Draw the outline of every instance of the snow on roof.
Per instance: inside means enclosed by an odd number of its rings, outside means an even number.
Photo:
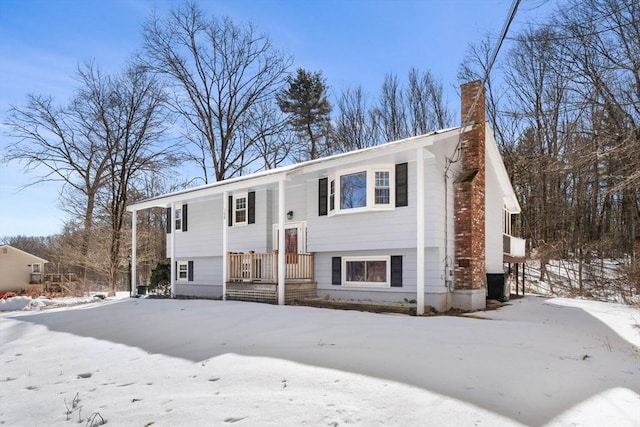
[[[317,167],[329,167],[333,163],[345,159],[372,156],[382,151],[406,149],[415,145],[422,144],[429,147],[434,141],[434,136],[447,134],[462,129],[459,127],[451,127],[426,134],[407,138],[357,150],[302,162],[224,180],[162,195],[146,199],[131,205],[126,208],[130,211],[152,207],[163,206],[172,201],[177,201],[189,194],[209,192],[218,193],[226,190],[231,191],[237,189],[239,182],[246,187],[247,181],[257,185],[267,182],[276,182],[289,173],[296,171],[304,172]]]

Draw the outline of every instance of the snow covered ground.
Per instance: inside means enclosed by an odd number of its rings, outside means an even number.
[[[462,317],[415,317],[252,303],[190,300],[124,299],[29,312],[11,312],[0,315],[0,424],[15,426],[50,425],[54,426],[97,425],[102,420],[114,426],[346,426],[640,426],[640,310],[621,305],[528,296],[500,309]]]

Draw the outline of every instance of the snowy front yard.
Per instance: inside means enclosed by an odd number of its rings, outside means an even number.
[[[36,312],[13,312],[0,315],[0,424],[15,426],[50,425],[97,425],[102,420],[114,426],[301,426],[415,426],[520,425],[543,426],[639,426],[640,418],[640,310],[620,305],[575,300],[526,297],[496,311],[475,313],[476,317],[414,317],[251,303],[191,300],[125,299]]]

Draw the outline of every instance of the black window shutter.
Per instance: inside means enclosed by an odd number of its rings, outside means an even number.
[[[327,214],[328,187],[328,178],[320,178],[319,181],[319,190],[318,211],[319,216],[326,216]]]
[[[188,261],[188,281],[193,281],[194,279],[194,261]]]
[[[391,287],[402,287],[402,256],[391,256]]]
[[[342,280],[341,267],[342,266],[341,257],[332,257],[332,285],[341,285]]]
[[[228,226],[232,226],[233,224],[233,217],[234,211],[233,200],[233,196],[230,195],[228,198]]]
[[[182,232],[187,231],[187,219],[188,217],[187,212],[187,208],[188,208],[187,204],[183,204],[182,207]]]
[[[395,195],[396,207],[408,206],[408,163],[401,163],[395,165],[395,189],[396,193]]]
[[[175,280],[178,280],[179,277],[178,264],[177,260],[174,264],[175,278]]]
[[[172,227],[172,217],[171,208],[169,207],[167,208],[166,209],[166,233],[171,233]]]
[[[248,199],[247,204],[248,208],[247,215],[248,223],[250,224],[254,224],[255,222],[255,192],[249,192],[248,195]]]

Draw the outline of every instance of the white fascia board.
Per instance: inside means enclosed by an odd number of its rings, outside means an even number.
[[[501,155],[498,149],[493,132],[487,123],[485,134],[485,152],[496,174],[501,189],[503,193],[503,198],[506,209],[510,212],[516,214],[522,211],[514,191]]]

